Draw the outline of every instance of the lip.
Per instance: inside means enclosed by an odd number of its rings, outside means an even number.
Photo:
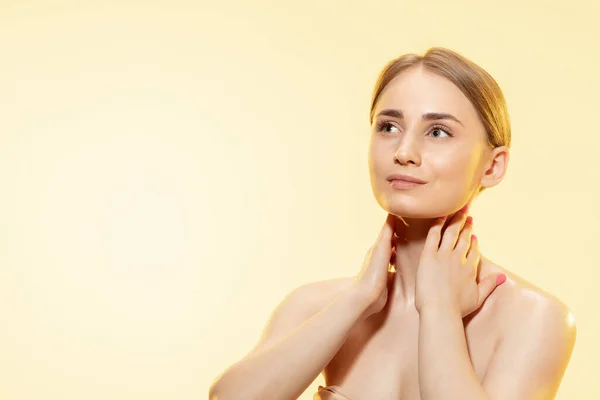
[[[409,175],[395,174],[394,174],[387,177],[387,180],[391,182],[394,181],[401,181],[413,183],[418,184],[425,184],[426,182],[417,178],[413,177]]]

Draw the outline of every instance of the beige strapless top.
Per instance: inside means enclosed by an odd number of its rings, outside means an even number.
[[[323,386],[319,385],[317,393],[313,396],[313,400],[355,400],[345,395],[339,390],[339,386],[332,385],[328,386]]]

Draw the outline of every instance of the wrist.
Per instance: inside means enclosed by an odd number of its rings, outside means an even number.
[[[351,297],[358,303],[366,308],[370,306],[376,299],[377,297],[372,289],[370,289],[366,283],[362,281],[356,280],[352,284],[347,291],[350,297]]]
[[[461,311],[459,307],[454,306],[449,302],[435,302],[431,301],[424,304],[418,308],[419,315],[424,316],[431,316],[435,318],[439,316],[456,316],[462,318]]]
[[[369,317],[371,311],[372,305],[375,301],[371,292],[365,286],[360,284],[360,282],[354,282],[344,293],[344,295],[352,305],[352,308],[359,312],[359,319],[363,320]]]

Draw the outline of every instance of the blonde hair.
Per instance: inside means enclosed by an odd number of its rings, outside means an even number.
[[[370,115],[370,125],[373,121],[375,107],[381,94],[391,80],[405,70],[415,67],[421,67],[430,72],[434,73],[447,79],[458,87],[473,105],[485,129],[489,144],[492,148],[503,146],[510,147],[511,137],[511,130],[509,117],[505,99],[499,86],[492,76],[479,66],[470,60],[451,50],[439,47],[432,47],[422,56],[411,53],[403,55],[387,63],[380,73],[376,82],[372,97]]]

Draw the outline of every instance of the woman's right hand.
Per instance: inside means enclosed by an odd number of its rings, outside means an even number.
[[[394,238],[395,220],[395,216],[388,213],[386,220],[375,242],[368,250],[364,260],[360,271],[356,277],[354,284],[355,289],[359,291],[367,303],[367,308],[363,315],[365,319],[371,315],[380,312],[385,306],[387,302],[388,286],[392,280],[394,273],[389,270],[390,264],[394,265],[395,251],[395,242]]]

